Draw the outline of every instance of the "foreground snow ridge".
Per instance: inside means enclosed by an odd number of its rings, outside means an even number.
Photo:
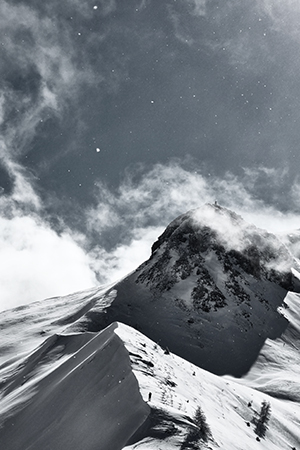
[[[1,400],[2,424],[0,435],[2,448],[18,450],[54,448],[58,450],[80,449],[91,450],[140,449],[217,448],[244,450],[256,448],[269,449],[292,449],[300,442],[300,409],[298,403],[275,398],[248,386],[241,380],[218,376],[201,369],[164,349],[131,327],[119,323],[115,323],[95,335],[91,333],[54,336],[48,339],[22,363],[22,367],[6,381]],[[270,403],[271,415],[265,437],[258,440],[253,421],[259,412],[263,402]],[[195,417],[200,408],[208,428],[206,436],[201,435]],[[194,434],[198,438],[189,441]]]
[[[141,397],[136,379],[133,374],[127,352],[121,339],[113,332],[117,325],[113,324],[95,335],[82,336],[78,335],[60,336],[50,338],[24,361],[20,370],[6,382],[0,406],[3,412],[0,433],[1,448],[9,450],[42,449],[52,448],[57,450],[86,449],[121,449],[144,421],[149,413],[149,408]]]

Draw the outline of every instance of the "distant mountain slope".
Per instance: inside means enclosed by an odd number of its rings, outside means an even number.
[[[300,359],[300,294],[289,292],[285,298],[284,307],[281,308],[281,312],[287,319],[289,323],[283,334],[275,340],[267,339],[255,363],[251,368],[249,372],[240,382],[268,394],[274,397],[300,403],[300,379],[299,375]]]

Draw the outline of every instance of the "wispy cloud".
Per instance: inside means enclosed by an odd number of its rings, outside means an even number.
[[[80,39],[87,39],[73,26],[71,13],[85,19],[93,14],[92,5],[80,2],[66,2],[63,8],[56,2],[39,6],[21,3],[15,4],[3,0],[0,6],[1,47],[2,63],[0,69],[0,110],[1,156],[4,162],[10,166],[10,174],[16,168],[19,157],[28,151],[29,145],[44,122],[54,117],[59,121],[67,110],[72,106],[74,117],[75,106],[80,96],[81,87],[101,83],[102,79],[101,74],[95,72],[90,63],[87,54],[80,45]],[[57,14],[59,7],[62,13]]]
[[[89,226],[103,232],[114,224],[119,227],[122,223],[126,229],[129,221],[132,228],[161,223],[167,225],[170,220],[188,209],[193,209],[206,202],[211,202],[216,199],[225,206],[245,214],[252,213],[256,215],[265,211],[276,211],[276,207],[271,205],[279,201],[284,202],[285,194],[279,199],[281,185],[286,183],[288,176],[287,171],[282,169],[277,170],[261,167],[254,169],[244,169],[244,176],[236,176],[229,172],[223,177],[214,176],[202,168],[186,169],[177,161],[165,165],[161,164],[154,165],[151,170],[146,171],[140,166],[128,173],[116,192],[111,191],[102,183],[98,181],[96,194],[98,201],[98,208],[90,208],[87,213]],[[264,189],[268,186],[270,190],[269,208],[263,199]],[[291,188],[293,192],[298,188],[294,184]],[[291,203],[288,208],[292,210],[295,205]],[[278,215],[282,216],[278,209]]]
[[[47,223],[43,222],[40,218],[32,216],[15,216],[11,218],[0,218],[0,249],[1,253],[0,270],[0,310],[52,296],[61,295],[93,286],[97,283],[94,273],[90,268],[91,260],[78,245],[71,234],[66,231],[60,235],[54,232]]]
[[[14,6],[2,1],[0,9],[0,24],[4,34],[2,42],[2,47],[7,64],[2,65],[1,72],[2,85],[1,89],[2,99],[2,121],[7,145],[12,144],[13,140],[13,131],[19,135],[19,141],[30,139],[35,132],[35,128],[47,110],[58,112],[61,106],[62,98],[58,93],[71,82],[74,71],[68,55],[64,55],[59,43],[58,31],[55,23],[48,18],[41,18],[36,11],[29,7],[22,5]],[[14,151],[21,150],[15,147]]]
[[[191,209],[197,208],[208,202],[213,203],[216,199],[220,205],[233,210],[254,225],[273,231],[291,230],[299,227],[299,215],[295,213],[286,213],[276,208],[280,187],[280,179],[288,177],[288,173],[262,168],[256,171],[245,170],[244,177],[240,178],[228,173],[222,178],[210,174],[202,168],[183,167],[177,160],[167,165],[158,164],[147,170],[142,165],[129,172],[117,190],[111,190],[99,181],[95,192],[96,206],[87,208],[82,218],[87,233],[83,235],[61,223],[61,233],[54,231],[46,218],[39,198],[29,180],[21,178],[11,197],[0,196],[1,217],[0,222],[0,247],[2,256],[0,266],[0,296],[2,309],[55,295],[60,295],[90,287],[98,283],[112,282],[126,275],[144,261],[149,258],[152,244],[173,219]],[[273,186],[274,198],[267,204],[257,195],[256,183]],[[290,202],[297,208],[299,185],[295,182],[291,187]],[[26,196],[21,196],[24,181],[28,183]],[[225,234],[230,228],[230,223],[226,228],[222,222],[220,232]]]
[[[111,0],[107,1],[105,0],[100,0],[101,13],[104,15],[107,15],[115,11],[117,6],[116,5],[116,0]]]
[[[106,282],[124,275],[149,257],[150,246],[168,224],[179,215],[191,209],[197,208],[208,202],[213,203],[216,199],[219,204],[236,212],[249,222],[274,233],[299,227],[299,215],[295,213],[285,213],[276,208],[280,189],[280,184],[283,177],[288,177],[287,173],[261,167],[256,170],[245,170],[242,179],[229,173],[222,178],[205,173],[203,169],[194,170],[183,168],[177,161],[166,165],[157,164],[147,172],[139,170],[128,173],[126,178],[116,192],[111,191],[102,183],[98,183],[98,206],[87,210],[87,227],[90,233],[94,232],[102,246],[95,246],[92,252],[95,263],[94,267],[100,280]],[[263,198],[263,187],[267,184],[270,191],[273,185],[273,197],[267,205]],[[290,190],[295,193],[299,187],[292,185]],[[257,183],[261,184],[261,198],[257,189]],[[291,211],[293,205],[289,204]],[[222,232],[226,233],[225,227]]]
[[[298,1],[290,0],[283,2],[279,0],[256,0],[256,4],[258,9],[260,13],[265,15],[271,19],[273,29],[281,33],[286,34],[292,36],[298,40],[300,37],[299,25],[298,27],[300,16],[300,6]]]
[[[197,16],[205,16],[206,14],[206,12],[207,0],[190,0],[191,5],[192,3],[193,10],[193,14]]]
[[[229,0],[225,2],[215,2],[207,0],[188,0],[184,6],[180,3],[170,6],[170,19],[173,23],[175,36],[183,43],[206,46],[217,51],[225,50],[232,64],[242,66],[247,64],[247,69],[259,73],[264,65],[264,58],[271,60],[275,57],[276,47],[285,46],[283,42],[288,37],[299,42],[300,34],[299,28],[300,10],[299,3],[293,0],[284,2],[280,0],[257,0],[253,2],[246,3],[235,0]],[[211,27],[206,34],[199,33],[199,26],[205,27],[205,23],[209,23]],[[190,16],[190,26],[187,25],[187,16]],[[199,20],[191,22],[191,18]]]

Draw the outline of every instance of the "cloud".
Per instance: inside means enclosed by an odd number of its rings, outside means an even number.
[[[88,208],[87,213],[87,222],[90,229],[95,229],[99,232],[104,233],[114,227],[121,229],[121,237],[126,229],[131,236],[133,229],[160,224],[167,225],[169,221],[188,208],[197,207],[204,199],[211,198],[206,180],[195,172],[186,170],[176,163],[167,165],[158,164],[146,173],[141,166],[137,166],[136,170],[128,171],[126,176],[116,193],[110,190],[101,182],[96,183],[97,187],[96,196],[98,200],[97,208]]]
[[[265,15],[271,19],[273,29],[278,32],[292,36],[298,40],[300,36],[299,26],[298,26],[300,18],[300,7],[299,2],[290,0],[283,2],[279,0],[256,0],[257,7],[261,14]]]
[[[178,215],[189,209],[196,208],[206,202],[213,202],[216,198],[219,203],[242,214],[252,215],[257,218],[274,214],[282,219],[285,213],[273,205],[280,202],[283,206],[286,201],[285,192],[280,199],[281,188],[287,184],[288,174],[287,170],[279,170],[262,167],[255,169],[245,169],[241,177],[228,172],[222,177],[214,176],[201,167],[186,168],[180,163],[175,161],[166,165],[157,164],[147,171],[140,165],[128,172],[126,176],[116,192],[111,191],[101,182],[96,183],[97,187],[95,195],[98,201],[97,207],[87,209],[87,222],[89,227],[103,233],[113,227],[123,230],[128,229],[127,234],[132,234],[132,229],[159,224],[166,225]],[[269,205],[264,202],[266,187],[270,192]],[[291,213],[286,215],[288,224],[292,216],[299,217]],[[288,210],[293,210],[297,205],[291,202]],[[297,192],[297,185],[292,185],[290,191]],[[296,202],[298,196],[294,195]],[[262,225],[262,219],[258,220]]]
[[[35,193],[35,187],[38,183],[38,179],[34,180],[34,176],[40,169],[49,170],[50,165],[75,148],[74,143],[85,123],[81,116],[80,99],[85,89],[97,88],[105,79],[95,61],[95,57],[101,59],[98,45],[104,38],[102,33],[94,32],[87,28],[97,13],[91,3],[67,0],[63,5],[55,0],[49,3],[23,2],[9,2],[4,0],[0,3],[1,51],[2,62],[0,66],[0,150],[1,169],[5,172],[5,180],[1,179],[1,189],[8,195],[12,189],[10,185],[14,185],[12,202],[18,201],[24,207],[37,210],[39,201]],[[43,138],[53,123],[63,125],[68,121],[69,127],[71,120],[76,131],[64,147],[49,145],[47,155],[41,145],[32,145],[33,140],[38,136]],[[101,11],[106,14],[117,6],[113,0],[109,2],[101,2]],[[117,83],[117,70],[112,84],[115,90]],[[26,168],[27,162],[31,169]],[[88,53],[87,48],[93,50]]]
[[[247,69],[247,73],[263,74],[267,62],[276,63],[279,51],[282,59],[291,52],[298,51],[294,45],[288,46],[292,43],[291,39],[299,43],[300,36],[299,25],[300,15],[300,7],[297,1],[265,0],[257,0],[253,2],[241,2],[237,0],[229,0],[225,2],[215,2],[207,0],[189,0],[185,3],[179,2],[169,5],[169,17],[174,29],[174,35],[183,43],[203,48],[207,47],[217,54],[221,51],[221,58],[227,57],[230,64],[240,70]],[[298,66],[298,61],[291,60],[292,65]]]
[[[79,31],[74,27],[71,15],[80,16],[83,21],[93,14],[93,7],[81,2],[65,2],[63,7],[56,1],[42,5],[25,4],[23,3],[13,4],[4,0],[0,5],[0,26],[2,31],[1,46],[2,63],[0,69],[0,118],[2,149],[1,153],[2,159],[9,165],[12,173],[19,158],[30,150],[29,145],[38,132],[41,126],[50,119],[62,120],[69,108],[72,107],[72,118],[76,115],[76,105],[80,97],[83,86],[97,86],[103,79],[100,73],[96,73],[89,60],[88,52],[84,51],[79,39],[86,41],[86,36],[81,37]],[[53,155],[47,155],[48,161]]]
[[[31,138],[40,119],[47,108],[52,111],[58,111],[61,103],[57,91],[63,80],[70,82],[74,71],[70,67],[69,57],[63,54],[59,44],[58,31],[54,23],[47,18],[41,18],[34,9],[23,5],[14,6],[3,1],[0,8],[0,24],[4,34],[2,46],[6,64],[2,64],[1,73],[2,81],[1,85],[2,109],[5,113],[2,122],[7,125],[5,131],[7,145],[13,141],[11,129],[17,133],[20,139]],[[12,123],[11,128],[7,124]]]
[[[167,165],[157,164],[147,171],[143,171],[141,166],[129,172],[116,192],[111,191],[102,183],[98,183],[96,196],[98,200],[97,207],[87,208],[86,217],[88,233],[95,235],[98,243],[92,251],[95,271],[101,282],[110,282],[125,275],[148,258],[151,246],[169,223],[179,215],[208,203],[213,203],[216,199],[220,205],[232,210],[254,225],[272,232],[294,229],[299,227],[299,214],[291,212],[287,213],[276,208],[282,179],[289,176],[286,172],[261,167],[256,170],[245,170],[242,178],[228,173],[222,178],[209,174],[203,169],[185,168],[176,161]],[[264,200],[264,185],[273,193],[273,200],[271,193],[269,205]],[[227,234],[231,226],[222,222],[220,232]],[[290,191],[297,192],[298,187],[292,185]],[[257,183],[262,184],[257,192]],[[291,211],[293,205],[289,204]],[[261,198],[258,197],[261,190]]]
[[[6,166],[8,171],[14,179],[14,188],[8,203],[15,203],[19,205],[19,208],[23,208],[30,209],[36,211],[40,210],[42,206],[40,199],[36,193],[32,185],[32,180],[29,179],[27,174],[22,166],[12,161],[6,161]]]
[[[114,0],[108,0],[110,1],[104,0],[100,0],[101,12],[104,16],[110,14],[116,10],[116,1]]]
[[[41,300],[47,297],[64,295],[96,285],[98,281],[92,267],[93,259],[85,252],[85,238],[74,230],[70,229],[61,222],[61,233],[54,231],[47,219],[43,204],[34,187],[34,179],[28,177],[22,166],[10,161],[6,161],[6,168],[14,177],[14,185],[10,195],[0,194],[0,310],[7,309],[37,300]]]
[[[284,238],[284,234],[280,237],[266,231],[258,228],[254,225],[250,224],[234,212],[227,209],[221,208],[217,205],[214,206],[206,204],[201,208],[194,210],[192,216],[196,224],[210,227],[216,233],[218,240],[228,251],[232,250],[242,252],[253,249],[253,246],[257,246],[259,250],[263,255],[266,267],[281,272],[289,272],[291,268],[297,264],[285,245],[286,241]]]
[[[206,14],[206,12],[207,0],[191,0],[190,2],[193,6],[193,14],[197,16],[205,16]]]
[[[153,226],[134,230],[134,237],[131,238],[127,244],[118,244],[109,251],[102,247],[96,246],[89,254],[93,261],[92,267],[101,283],[109,283],[120,279],[127,275],[138,267],[138,266],[149,258],[151,254],[151,247],[159,235],[164,231],[164,227],[160,226]]]
[[[194,39],[191,37],[190,30],[186,29],[183,25],[182,23],[181,16],[178,12],[176,12],[175,8],[170,5],[167,5],[168,16],[173,26],[175,36],[181,43],[191,45],[194,43]]]
[[[85,234],[81,234],[61,223],[61,233],[54,231],[48,221],[39,198],[30,180],[21,175],[10,197],[4,195],[0,196],[0,248],[1,252],[0,269],[0,309],[6,308],[51,296],[63,295],[101,283],[113,282],[128,274],[149,257],[152,245],[168,224],[179,215],[217,200],[220,205],[233,210],[254,225],[273,231],[291,230],[299,227],[299,215],[295,213],[287,213],[276,208],[278,197],[277,185],[280,191],[281,179],[289,176],[286,172],[272,170],[261,167],[256,170],[245,170],[242,179],[228,173],[222,178],[213,175],[203,168],[193,168],[191,164],[185,166],[177,160],[166,165],[158,164],[147,170],[140,165],[128,172],[117,190],[111,190],[99,181],[94,195],[98,205],[94,207],[88,207],[82,217],[82,221]],[[267,204],[257,195],[256,184],[261,183],[261,191],[266,183],[271,191],[273,186],[275,204]],[[295,183],[290,187],[297,207],[299,186]],[[229,234],[230,225],[222,222],[220,232]],[[23,188],[27,185],[27,194],[22,196]]]
[[[0,264],[0,310],[52,296],[64,295],[93,286],[97,283],[94,273],[90,268],[90,259],[74,240],[73,236],[66,231],[60,235],[54,232],[47,224],[36,217],[21,216],[10,218],[0,218],[0,251],[1,255]]]

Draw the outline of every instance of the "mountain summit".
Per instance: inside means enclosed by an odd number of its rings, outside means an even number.
[[[145,268],[139,276],[139,281],[150,283],[159,290],[169,290],[180,281],[186,279],[192,275],[196,275],[196,285],[191,293],[192,303],[205,311],[225,306],[227,296],[233,295],[242,302],[250,297],[247,290],[241,285],[246,283],[243,273],[260,280],[272,281],[286,289],[293,289],[291,267],[295,262],[286,247],[272,234],[246,223],[240,216],[229,210],[216,205],[209,204],[201,208],[189,212],[175,219],[152,246],[152,256],[150,260],[155,257],[155,263],[147,262]],[[217,277],[212,274],[220,264],[224,267],[220,271],[230,274],[221,290],[218,286]]]
[[[151,257],[133,273],[113,287],[115,298],[106,312],[90,309],[77,327],[91,331],[98,331],[114,321],[120,321],[136,328],[161,345],[199,366],[217,374],[229,374],[240,376],[248,371],[257,357],[260,349],[268,337],[274,338],[282,333],[288,322],[276,310],[282,303],[287,291],[296,290],[296,282],[291,271],[296,262],[286,247],[274,235],[249,224],[234,212],[216,205],[208,204],[180,216],[172,222],[153,245]]]

